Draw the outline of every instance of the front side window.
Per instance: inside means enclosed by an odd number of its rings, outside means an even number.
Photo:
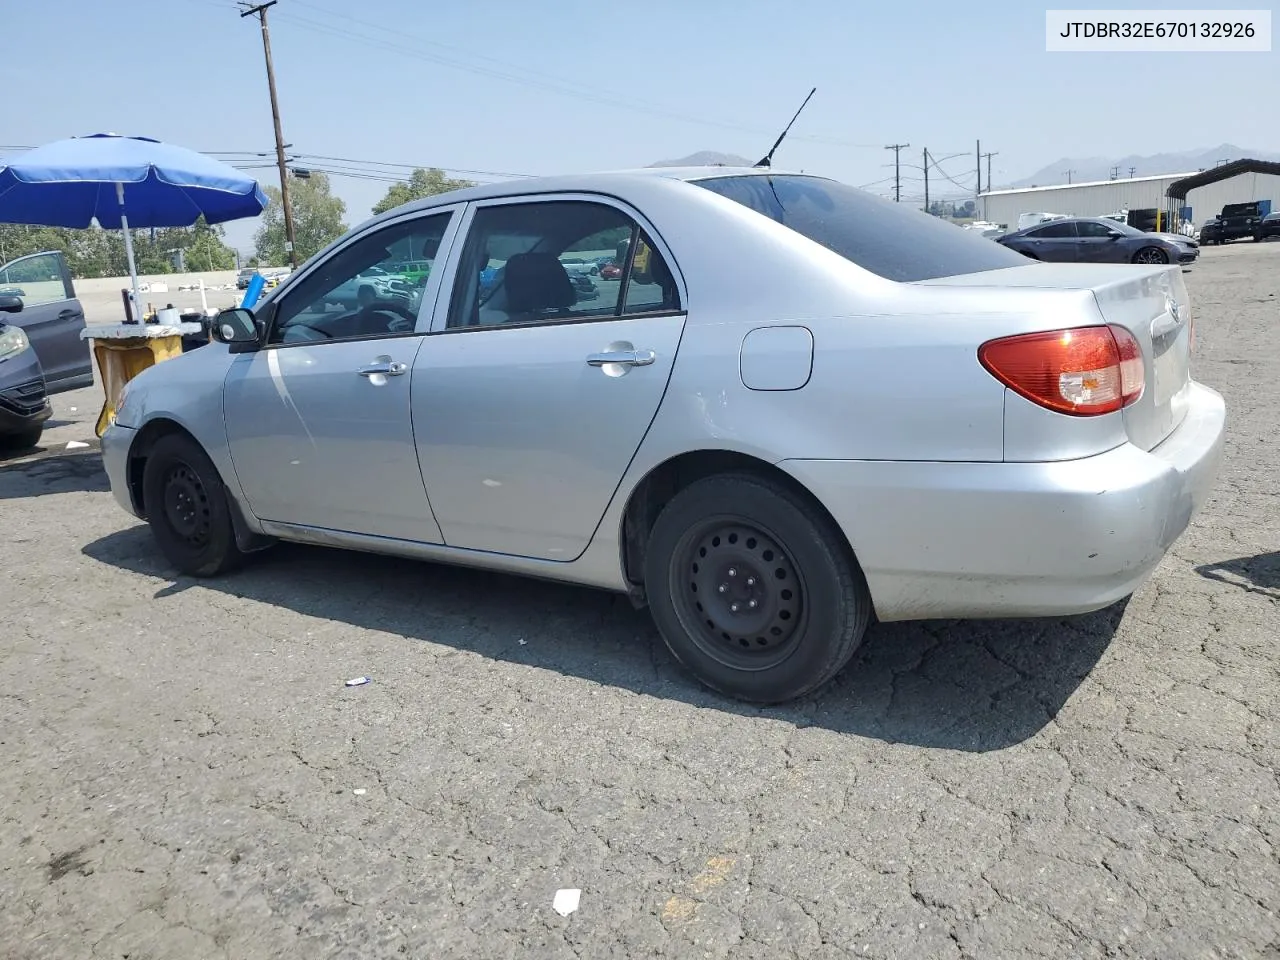
[[[352,339],[413,333],[428,276],[452,213],[438,213],[401,222],[376,230],[337,252],[281,298],[267,342],[275,344]],[[406,268],[409,262],[424,264],[426,270],[411,271]]]
[[[829,249],[874,274],[893,281],[910,282],[1026,265],[1026,257],[989,239],[902,204],[882,199],[845,184],[813,176],[769,174],[719,177],[691,181],[696,185],[735,201]]]
[[[1107,238],[1119,231],[1106,224],[1087,221],[1082,221],[1077,226],[1080,237],[1091,238]]]
[[[614,317],[624,314],[679,309],[678,295],[665,262],[633,219],[612,205],[577,200],[502,204],[477,209],[460,262],[447,324],[450,328],[538,323]],[[633,253],[644,256],[642,268],[627,276]],[[598,264],[614,260],[622,269],[603,271]]]
[[[55,253],[44,253],[18,258],[0,267],[0,295],[20,297],[26,307],[63,301],[72,298],[66,281],[61,257]]]

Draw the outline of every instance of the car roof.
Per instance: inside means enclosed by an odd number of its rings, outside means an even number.
[[[529,177],[468,187],[417,200],[389,210],[365,222],[369,224],[390,217],[446,205],[512,196],[562,192],[595,192],[610,194],[625,190],[628,184],[649,183],[666,180],[674,184],[727,176],[804,176],[819,179],[831,179],[797,171],[768,168],[719,166],[686,166],[682,167],[649,167],[564,175]]]

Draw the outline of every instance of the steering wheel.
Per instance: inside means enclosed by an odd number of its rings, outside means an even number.
[[[392,313],[403,319],[392,321],[388,326],[388,332],[401,332],[412,329],[416,325],[417,319],[416,313],[398,301],[386,300],[374,300],[365,305],[362,309],[362,314],[369,314],[381,312]]]

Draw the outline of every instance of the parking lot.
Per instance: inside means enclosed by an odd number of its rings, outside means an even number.
[[[1230,408],[1226,462],[1215,495],[1148,584],[1123,605],[1075,620],[877,625],[851,666],[821,694],[786,708],[750,709],[703,691],[671,660],[647,617],[621,597],[467,570],[283,545],[220,581],[174,580],[144,527],[115,506],[91,440],[101,393],[60,394],[43,452],[0,462],[0,535],[7,574],[0,586],[0,738],[7,764],[0,786],[0,958],[116,958],[715,958],[1280,958],[1280,349],[1280,243],[1209,247],[1186,276],[1196,316],[1196,377],[1224,393]],[[558,889],[581,889],[580,909],[563,918],[551,906]]]

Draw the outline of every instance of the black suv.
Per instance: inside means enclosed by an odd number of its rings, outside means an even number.
[[[1246,203],[1227,204],[1217,218],[1218,226],[1216,239],[1218,243],[1247,237],[1256,239],[1257,229],[1263,218],[1262,206],[1258,201]]]

